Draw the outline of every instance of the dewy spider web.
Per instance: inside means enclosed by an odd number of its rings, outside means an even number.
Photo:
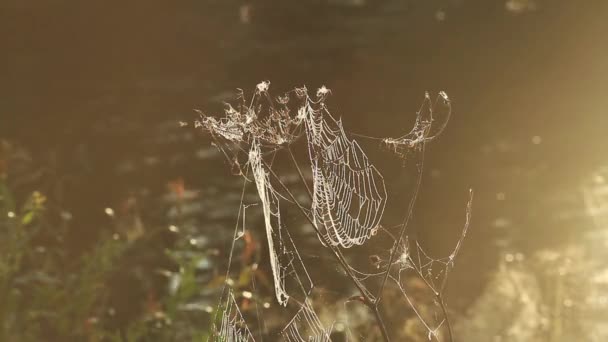
[[[382,139],[383,143],[387,145],[394,152],[401,157],[405,159],[414,151],[420,151],[425,143],[434,139],[442,133],[447,125],[451,115],[451,103],[446,93],[442,91],[440,91],[434,103],[431,100],[429,93],[425,93],[425,98],[423,103],[417,114],[416,120],[413,128],[409,133],[397,138],[386,138]],[[443,122],[435,131],[431,131],[435,119],[434,115],[438,105],[441,104],[446,112],[443,116],[445,118]]]
[[[331,342],[330,335],[331,329],[324,328],[313,308],[310,300],[306,299],[304,303],[298,312],[282,331],[282,335],[286,342]]]
[[[411,244],[408,238],[402,239],[410,214],[403,223],[398,238],[393,237],[394,246],[384,272],[372,273],[360,272],[348,264],[338,247],[346,248],[363,244],[380,229],[380,224],[387,198],[384,181],[356,141],[348,139],[341,121],[333,118],[325,106],[324,100],[329,91],[323,86],[317,93],[317,101],[312,101],[304,87],[293,90],[302,101],[298,108],[297,115],[292,117],[286,104],[289,100],[289,93],[277,99],[276,107],[267,93],[269,82],[261,82],[248,106],[241,92],[243,103],[238,111],[228,105],[225,118],[218,120],[202,115],[196,125],[209,132],[227,159],[239,167],[239,174],[249,181],[240,168],[237,156],[239,149],[247,155],[247,175],[252,173],[262,207],[275,293],[278,303],[285,307],[291,296],[286,279],[294,280],[305,297],[302,301],[294,297],[292,302],[299,305],[299,311],[281,333],[289,341],[329,341],[329,330],[324,329],[313,309],[309,298],[313,285],[288,231],[281,226],[279,201],[285,198],[272,187],[269,174],[281,182],[268,164],[264,160],[265,155],[287,147],[299,137],[304,125],[313,178],[312,205],[310,211],[303,209],[290,192],[286,190],[317,230],[321,242],[332,250],[347,272],[355,274],[352,278],[364,297],[363,301],[375,311],[379,326],[384,329],[377,307],[386,279],[395,282],[428,331],[429,337],[434,336],[445,321],[449,322],[441,294],[468,225],[470,206],[467,212],[467,224],[455,249],[446,259],[431,259],[414,238],[415,244]],[[405,159],[415,150],[424,154],[424,144],[434,139],[444,130],[451,113],[450,100],[442,91],[433,105],[427,92],[412,132],[398,138],[377,138]],[[406,293],[402,274],[412,269],[435,294],[444,312],[444,319],[437,325],[430,324],[418,311]],[[433,124],[433,112],[439,101],[447,108],[446,120],[436,130]],[[245,324],[241,317],[239,324],[221,322],[220,337],[226,340],[236,336],[229,327]],[[362,283],[380,276],[385,278],[376,296]],[[306,285],[300,280],[299,273],[306,274]],[[442,278],[441,285],[437,287],[436,280]],[[230,291],[231,303],[237,305]],[[264,98],[268,100],[266,106],[262,103]],[[396,252],[401,255],[394,260]],[[230,256],[234,251],[234,240]]]
[[[447,321],[446,312],[444,311],[442,319],[434,324],[430,322],[430,318],[425,318],[408,294],[406,288],[404,281],[410,271],[414,273],[420,279],[424,282],[428,289],[432,291],[443,310],[445,310],[445,304],[443,302],[443,294],[447,281],[449,273],[454,268],[454,261],[466,236],[470,222],[472,210],[472,201],[473,195],[471,191],[469,200],[467,205],[465,223],[460,237],[453,251],[447,257],[438,259],[433,258],[427,254],[418,241],[410,242],[407,237],[400,246],[397,260],[392,266],[396,268],[396,274],[389,272],[389,277],[396,285],[420,321],[428,331],[429,340],[432,335],[436,337],[441,326]]]
[[[365,285],[370,282],[376,283],[388,272],[388,278],[395,286],[426,331],[430,341],[433,337],[439,341],[438,333],[447,321],[446,313],[442,311],[439,315],[428,307],[421,311],[420,299],[410,293],[408,282],[415,278],[421,280],[426,288],[434,298],[436,304],[444,310],[443,294],[449,274],[453,268],[455,259],[467,234],[472,212],[472,193],[471,191],[466,210],[465,222],[460,236],[453,250],[446,258],[433,258],[423,248],[415,237],[406,237],[397,247],[397,258],[390,264],[388,256],[373,255],[370,259],[370,265],[378,271],[374,272],[364,272],[351,266],[350,268],[356,275],[359,282]],[[381,228],[380,234],[386,234],[389,240],[397,241],[396,237],[386,228]],[[376,297],[370,291],[368,295],[372,298],[378,298],[379,292]]]
[[[229,284],[230,272],[236,241],[243,236],[245,228],[245,218],[247,206],[243,204],[247,182],[247,176],[249,172],[243,176],[245,179],[243,184],[238,213],[233,235],[226,273],[226,280],[224,284],[220,298],[220,302],[213,321],[212,330],[213,334],[209,337],[208,341],[219,342],[244,342],[255,341],[240,311],[232,290],[228,285]],[[242,231],[239,231],[239,224],[241,221],[242,214]],[[219,329],[217,326],[218,319],[220,320]],[[222,318],[217,318],[219,314]]]
[[[285,288],[285,275],[286,269],[280,263],[278,254],[282,251],[277,252],[277,248],[282,248],[281,227],[279,200],[269,181],[268,176],[263,166],[261,152],[258,144],[255,140],[249,152],[249,161],[254,177],[259,197],[261,201],[264,215],[264,220],[268,243],[268,250],[270,257],[270,263],[273,275],[276,298],[280,305],[286,306],[289,297]]]
[[[318,93],[321,98],[318,103],[308,101],[304,107],[308,147],[313,177],[313,189],[312,210],[314,222],[325,237],[322,241],[328,240],[332,245],[347,248],[365,243],[370,237],[376,233],[385,208],[387,196],[384,181],[380,173],[370,162],[368,158],[356,141],[348,139],[341,122],[333,118],[322,101],[327,92],[326,88],[321,88]],[[318,109],[313,109],[314,104]]]
[[[293,285],[289,290],[304,296],[304,302],[307,301],[313,287],[312,281],[307,271],[288,231],[281,232],[280,215],[277,197],[262,163],[259,146],[253,143],[250,153],[250,160],[245,178],[245,182],[241,196],[240,208],[232,244],[228,266],[226,287],[227,286],[231,263],[235,248],[235,242],[244,235],[245,227],[245,209],[251,206],[243,203],[247,178],[250,173],[254,173],[254,178],[263,209],[264,219],[269,247],[270,261],[277,300],[282,306],[286,306],[288,301],[291,297],[288,293],[287,285]],[[214,341],[254,341],[234,299],[233,291],[228,289],[228,298],[225,305],[220,305],[222,320],[219,330],[215,330]],[[302,306],[298,300],[294,298],[296,304]],[[239,230],[239,221],[242,226]],[[288,279],[293,281],[287,283]],[[303,274],[303,279],[299,274]],[[248,334],[244,335],[245,330]],[[221,292],[225,293],[226,289]]]
[[[236,110],[231,104],[226,104],[225,117],[218,119],[208,116],[199,111],[200,119],[195,122],[195,127],[199,127],[208,132],[215,137],[220,137],[233,143],[250,143],[255,139],[261,144],[275,147],[293,142],[300,134],[303,117],[290,115],[290,111],[287,105],[290,98],[289,93],[273,101],[268,93],[270,82],[264,81],[257,85],[254,94],[248,104],[242,90],[239,89],[239,99],[243,101]]]
[[[416,119],[413,129],[408,133],[398,138],[378,138],[357,134],[352,135],[381,141],[400,157],[409,161],[412,154],[417,153],[421,156],[417,163],[418,175],[418,182],[403,222],[400,226],[400,231],[397,237],[391,234],[389,230],[382,228],[383,232],[387,233],[394,244],[388,260],[382,260],[377,254],[369,258],[373,265],[377,268],[379,272],[364,272],[351,267],[352,272],[357,275],[357,280],[361,283],[373,282],[382,277],[382,284],[376,296],[370,295],[378,303],[382,297],[386,280],[394,282],[428,333],[428,338],[437,337],[437,332],[446,321],[451,340],[451,330],[442,293],[446,283],[449,271],[453,268],[453,262],[459,250],[468,228],[470,219],[472,194],[467,207],[466,224],[453,252],[447,258],[439,259],[434,259],[427,254],[415,238],[411,239],[404,234],[408,225],[421,181],[425,147],[426,143],[435,139],[443,132],[449,120],[451,113],[451,103],[445,92],[440,92],[433,104],[428,93],[425,94],[424,102],[417,113]],[[432,293],[443,312],[441,320],[435,324],[431,323],[430,319],[437,319],[437,317],[425,317],[407,292],[406,285],[403,281],[412,277],[405,277],[407,270],[412,271],[425,285]],[[440,104],[443,108],[443,123],[434,126],[434,116]],[[370,292],[365,285],[366,291]]]
[[[255,340],[251,332],[245,322],[234,297],[232,290],[229,290],[222,312],[221,322],[216,341],[219,342],[254,342]]]
[[[247,105],[242,91],[240,96],[243,102],[238,111],[228,104],[224,118],[218,120],[201,114],[201,119],[195,123],[195,127],[201,127],[212,135],[217,146],[231,163],[239,163],[235,151],[241,150],[247,154],[247,175],[252,174],[255,183],[262,208],[268,245],[268,251],[276,298],[279,304],[286,306],[290,296],[287,289],[287,277],[295,279],[297,286],[305,296],[309,295],[313,285],[294,244],[287,231],[282,232],[279,201],[280,194],[272,187],[263,157],[262,150],[262,145],[274,147],[287,143],[296,138],[302,118],[298,117],[292,118],[286,105],[288,101],[287,95],[279,99],[279,110],[274,104],[267,93],[269,82],[261,82],[257,87],[251,102]],[[238,224],[235,230],[235,239],[231,248],[228,275],[234,247],[234,242],[237,238]],[[239,145],[243,143],[249,144],[248,151],[242,149]],[[298,271],[305,275],[305,282],[301,281]],[[239,174],[243,175],[247,183],[247,177],[239,167]],[[267,99],[266,108],[262,103],[261,98]],[[241,209],[244,208],[241,197]],[[262,111],[266,114],[263,118]]]

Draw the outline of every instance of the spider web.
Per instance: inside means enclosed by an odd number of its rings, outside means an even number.
[[[226,300],[221,311],[221,318],[219,330],[217,331],[215,336],[213,336],[211,340],[215,342],[254,342],[255,340],[244,319],[235,300],[232,290],[229,290]]]
[[[248,105],[241,90],[239,96],[243,103],[237,109],[227,104],[224,118],[218,119],[201,114],[201,119],[194,124],[211,134],[217,146],[245,179],[245,183],[254,181],[262,210],[275,296],[280,306],[286,307],[288,302],[294,303],[300,309],[280,333],[286,341],[328,341],[331,330],[324,328],[313,308],[310,296],[314,285],[289,233],[282,225],[280,200],[296,203],[314,226],[323,245],[330,248],[348,273],[354,274],[353,280],[366,299],[378,305],[387,279],[396,286],[427,331],[429,339],[436,337],[445,322],[449,323],[442,295],[446,282],[468,228],[470,217],[471,199],[467,207],[466,223],[461,236],[449,257],[435,259],[428,255],[414,236],[403,235],[411,214],[412,204],[397,238],[380,225],[387,199],[386,187],[382,176],[355,140],[348,138],[341,121],[331,115],[324,102],[330,91],[324,87],[317,91],[317,101],[310,100],[306,88],[297,88],[274,101],[268,94],[269,81],[257,85],[254,95]],[[408,159],[414,151],[424,155],[424,145],[443,133],[451,114],[451,103],[445,92],[440,92],[434,103],[427,92],[411,132],[397,138],[370,138],[380,140],[401,158]],[[274,159],[276,152],[294,143],[305,131],[313,185],[311,195],[312,202],[310,210],[303,209],[272,169],[272,160],[269,165],[264,159],[270,153]],[[339,247],[346,248],[362,245],[380,231],[389,235],[394,246],[389,252],[391,257],[374,260],[373,265],[379,271],[369,272],[358,270],[347,262]],[[246,341],[253,340],[230,290],[223,310],[218,341]],[[417,276],[435,296],[435,302],[443,309],[443,315],[426,316],[411,297],[406,281]],[[299,98],[297,114],[292,116],[288,103],[293,92]],[[228,276],[236,240],[245,234],[244,217],[242,231],[238,233],[238,222],[230,254]],[[445,119],[440,125],[434,125],[434,113],[441,104]],[[290,194],[291,202],[272,186],[271,176]],[[246,155],[245,172],[241,169],[238,154]],[[380,279],[382,285],[378,292],[370,290],[370,283],[378,284]],[[292,297],[294,293],[302,295],[303,299]],[[241,197],[241,210],[246,209]],[[422,161],[418,169],[421,177]],[[416,192],[411,203],[415,202]]]
[[[262,165],[262,158],[259,146],[255,141],[249,153],[249,161],[254,177],[259,197],[261,201],[264,215],[264,220],[267,237],[269,256],[270,254],[270,261],[273,277],[276,297],[279,304],[285,306],[289,298],[285,286],[285,267],[280,264],[279,258],[280,248],[282,248],[281,227],[279,201],[275,191],[272,187],[267,174]]]
[[[444,323],[448,321],[448,328],[451,334],[447,312],[443,297],[443,290],[447,281],[448,275],[454,266],[454,260],[459,251],[468,229],[470,220],[472,200],[472,191],[467,207],[465,224],[460,238],[451,254],[444,258],[433,258],[424,249],[416,238],[415,232],[409,236],[405,234],[408,225],[421,183],[425,148],[426,143],[436,139],[444,130],[451,116],[451,102],[445,92],[440,92],[434,102],[427,91],[423,103],[417,113],[415,123],[411,131],[397,138],[378,138],[357,134],[353,135],[380,141],[399,157],[407,161],[417,154],[418,181],[403,223],[393,228],[399,228],[398,236],[393,235],[389,230],[381,227],[381,231],[393,242],[393,247],[383,258],[378,255],[371,255],[369,261],[374,271],[349,266],[368,296],[378,304],[385,289],[383,284],[388,280],[395,285],[426,331],[429,339],[439,339],[438,334]],[[434,304],[440,307],[442,312],[438,313],[428,309],[428,305],[422,307],[411,293],[409,283],[414,279],[420,279],[427,291],[431,293],[434,298]],[[377,293],[370,290],[374,285],[381,283]],[[438,112],[443,119],[441,123],[437,123],[435,117]]]
[[[428,92],[425,93],[425,97],[422,105],[417,113],[416,120],[414,126],[410,132],[398,138],[385,138],[381,140],[386,146],[403,159],[407,159],[413,152],[421,150],[426,142],[432,141],[442,133],[447,125],[451,116],[451,102],[445,92],[440,91],[433,103]],[[434,116],[440,105],[443,113],[441,116],[445,118],[443,122],[437,127],[433,124],[435,120]]]
[[[291,237],[288,231],[281,228],[280,221],[280,211],[278,207],[278,199],[271,185],[259,155],[259,148],[253,147],[251,153],[251,161],[248,167],[241,197],[240,207],[231,248],[226,279],[221,298],[228,297],[224,304],[220,304],[217,313],[222,316],[219,329],[214,329],[215,334],[212,338],[213,341],[254,341],[234,298],[233,291],[230,287],[232,283],[229,279],[231,265],[235,250],[236,242],[245,235],[246,227],[245,211],[254,204],[244,204],[245,189],[247,182],[251,182],[247,177],[250,173],[254,173],[254,179],[263,210],[264,222],[268,242],[271,268],[275,293],[278,303],[282,306],[287,306],[288,301],[293,303],[299,307],[303,306],[298,298],[303,297],[302,301],[306,302],[314,286]],[[253,287],[255,292],[255,283]]]
[[[464,225],[461,234],[452,251],[447,257],[435,258],[428,253],[416,238],[414,233],[406,237],[397,245],[396,258],[390,263],[390,251],[385,251],[383,255],[371,255],[369,259],[369,266],[377,271],[361,270],[351,266],[351,270],[357,275],[357,280],[363,284],[368,289],[374,284],[378,284],[384,276],[388,274],[388,279],[394,286],[411,309],[426,332],[430,341],[433,337],[439,341],[439,333],[447,320],[443,295],[449,275],[455,264],[455,260],[466,236],[471,221],[473,195],[471,190],[466,209]],[[432,305],[420,301],[420,292],[429,292],[433,300]],[[381,228],[380,233],[391,241],[397,241],[397,237],[386,228]],[[371,298],[378,299],[385,289],[380,287],[380,293],[373,293],[369,290]],[[439,311],[433,309],[434,305]]]
[[[459,251],[466,236],[470,223],[472,208],[472,191],[470,195],[466,210],[466,216],[464,226],[460,237],[451,253],[446,257],[437,259],[430,256],[420,244],[418,240],[412,241],[408,238],[401,244],[399,251],[399,257],[394,265],[396,271],[389,272],[389,277],[399,289],[405,299],[427,331],[429,337],[434,336],[437,338],[438,331],[447,320],[443,295],[449,274],[454,267],[454,261]],[[425,317],[417,307],[408,292],[405,282],[412,273],[424,282],[426,286],[435,296],[435,301],[444,311],[441,319],[437,319],[437,314],[432,317]]]
[[[299,115],[294,116],[290,115],[291,111],[288,105],[293,91],[280,96],[273,100],[268,92],[270,81],[263,81],[257,85],[251,100],[247,101],[243,91],[239,89],[237,99],[242,101],[235,109],[230,103],[225,103],[224,117],[219,119],[205,114],[199,110],[195,110],[200,114],[200,119],[195,121],[195,127],[200,128],[209,133],[215,138],[221,138],[234,143],[250,143],[254,140],[265,146],[278,146],[291,143],[300,136],[303,117]]]
[[[304,303],[298,312],[286,326],[281,333],[286,342],[331,342],[330,335],[332,329],[325,329],[313,308],[310,300],[306,299]]]
[[[383,214],[387,198],[386,189],[382,175],[371,163],[357,142],[347,138],[341,121],[332,117],[323,101],[328,91],[324,86],[318,92],[320,99],[317,104],[309,100],[304,108],[309,154],[313,177],[312,211],[313,220],[323,235],[322,242],[329,241],[330,245],[346,248],[363,244],[376,233]],[[319,109],[312,109],[315,104]]]
[[[238,151],[247,152],[246,173],[239,169],[239,173],[248,181],[254,181],[262,208],[271,269],[277,302],[282,306],[287,306],[290,296],[288,289],[288,278],[298,289],[300,294],[304,295],[303,304],[295,298],[294,300],[300,308],[283,332],[284,337],[290,340],[304,339],[310,341],[329,341],[328,333],[322,326],[308,298],[314,286],[288,231],[283,229],[281,221],[280,199],[285,199],[272,185],[270,174],[275,175],[264,161],[263,147],[272,150],[297,138],[298,127],[304,118],[303,112],[299,111],[296,117],[291,118],[287,107],[288,95],[277,99],[282,108],[278,111],[267,93],[269,82],[261,82],[256,88],[255,94],[250,104],[245,106],[244,95],[239,96],[244,100],[238,111],[228,104],[224,118],[218,119],[202,115],[195,125],[210,133],[219,148],[231,163],[238,163]],[[239,311],[239,319],[223,320],[218,335],[226,341],[240,341],[239,327],[245,323]],[[229,269],[234,251],[234,242],[245,233],[245,210],[248,206],[243,205],[244,187],[241,199],[241,208],[243,212],[243,226],[241,231],[236,226],[233,244],[230,252]],[[233,299],[222,311],[222,317],[237,317],[232,313],[239,310]],[[304,97],[301,89],[295,89],[296,94],[308,102],[308,96]],[[265,110],[269,113],[264,120],[258,114]],[[248,151],[239,146],[242,142],[248,144]],[[265,109],[259,98],[267,98]],[[300,278],[300,274],[305,274],[304,281]],[[254,176],[252,180],[247,179],[250,174]],[[233,298],[231,289],[228,296]]]

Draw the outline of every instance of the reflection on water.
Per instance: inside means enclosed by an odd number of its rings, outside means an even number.
[[[596,226],[597,230],[608,230],[608,166],[602,168],[593,174],[585,183],[583,190],[585,205],[588,216],[592,218]]]
[[[459,322],[458,328],[465,340],[478,341],[534,341],[538,340],[561,341],[605,341],[608,337],[608,255],[608,183],[604,180],[608,173],[606,168],[602,168],[584,181],[582,189],[586,210],[589,220],[579,220],[577,224],[578,236],[571,241],[549,249],[545,248],[536,251],[526,258],[523,254],[505,253],[492,277],[482,294],[468,310],[467,318]]]

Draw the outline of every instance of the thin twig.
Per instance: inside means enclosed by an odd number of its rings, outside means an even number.
[[[443,297],[442,293],[438,291],[439,292],[436,292],[437,301],[438,301],[442,310],[445,320],[447,326],[448,334],[449,341],[452,342],[453,340],[453,333],[451,323],[448,315],[446,306]]]
[[[288,145],[287,150],[288,152],[291,157],[292,161],[295,166],[301,180],[307,191],[309,196],[312,201],[312,193],[299,166],[295,157],[290,147]]]

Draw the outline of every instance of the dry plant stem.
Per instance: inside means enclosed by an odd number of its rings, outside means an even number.
[[[426,145],[424,142],[421,149],[421,160],[418,169],[418,175],[413,195],[409,202],[407,212],[402,223],[400,231],[396,241],[395,242],[389,258],[387,269],[385,274],[376,300],[374,304],[377,311],[379,305],[389,276],[391,268],[395,260],[398,248],[402,241],[412,216],[414,208],[421,185],[423,176],[424,163],[425,149]],[[435,291],[432,286],[425,281],[425,283],[435,294],[441,307],[448,330],[449,341],[452,342],[453,338],[451,323],[447,311],[443,297],[440,291]],[[424,278],[420,273],[419,275],[424,279]]]
[[[409,202],[407,212],[402,223],[401,229],[397,238],[393,246],[389,259],[387,269],[382,282],[378,295],[377,299],[375,304],[378,305],[381,301],[384,289],[390,273],[390,270],[395,260],[396,255],[398,250],[398,246],[400,245],[408,225],[413,213],[414,208],[422,181],[424,161],[425,146],[423,142],[421,154],[421,161],[418,167],[418,175],[415,188],[412,197]]]
[[[377,307],[361,286],[339,250],[323,237],[318,228],[306,212],[303,206],[299,203],[295,197],[285,184],[281,181],[274,171],[263,161],[263,163],[267,166],[270,173],[279,183],[309,222],[318,235],[323,238],[325,243],[330,249],[333,255],[351,280],[355,285],[360,293],[364,303],[369,309],[373,311],[376,321],[385,342],[390,342],[388,332]],[[300,169],[294,157],[293,159],[294,164],[298,171],[298,172],[307,189],[310,196],[313,196],[308,189]],[[288,152],[293,156],[291,150]]]
[[[416,273],[423,281],[426,285],[428,289],[432,291],[435,295],[436,299],[442,310],[442,313],[444,317],[448,331],[448,337],[450,342],[454,341],[453,340],[453,334],[450,320],[447,311],[447,307],[440,289],[438,292],[426,279],[419,269],[414,268]],[[444,283],[445,286],[445,280]]]
[[[288,145],[287,150],[292,160],[292,161],[296,168],[299,175],[300,179],[305,187],[310,198],[312,199],[312,193],[305,179],[301,170],[301,169],[297,163],[297,161],[290,147]]]
[[[453,333],[451,323],[448,315],[447,310],[442,294],[439,292],[437,292],[437,300],[439,303],[443,313],[447,327],[449,341],[452,342],[453,340]]]

